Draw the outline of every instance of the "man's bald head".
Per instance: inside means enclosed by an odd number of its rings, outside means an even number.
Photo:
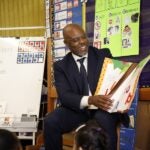
[[[69,48],[71,52],[75,54],[75,55],[82,56],[86,54],[88,50],[88,40],[85,32],[81,26],[77,24],[69,24],[65,26],[63,30],[64,42],[68,48]]]
[[[63,34],[64,40],[66,36],[67,37],[68,34],[74,30],[79,30],[83,32],[85,32],[81,26],[77,24],[70,24],[66,25],[63,29]]]

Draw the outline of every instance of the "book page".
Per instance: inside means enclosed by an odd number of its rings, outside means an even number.
[[[96,90],[95,95],[109,95],[111,100],[113,101],[113,105],[112,108],[107,112],[121,112],[128,111],[134,98],[135,92],[139,79],[142,70],[146,64],[150,59],[150,55],[149,55],[146,57],[137,64],[135,63],[130,62],[126,62],[118,60],[107,58],[105,58],[102,70],[97,86]]]
[[[102,69],[99,80],[97,86],[96,90],[95,95],[108,95],[112,90],[115,86],[125,73],[130,67],[133,64],[130,62],[126,62],[113,59],[109,58],[105,58]],[[91,109],[96,109],[98,108],[92,105],[88,108]]]
[[[118,82],[125,73],[129,68],[132,64],[131,62],[126,62],[108,58],[105,58],[102,70],[97,86],[96,90],[95,95],[108,95],[113,88]]]
[[[150,59],[150,55],[147,56],[147,57],[140,61],[138,65],[136,67],[128,76],[122,83],[114,93],[111,97],[111,98],[113,101],[113,107],[108,111],[111,112],[121,112],[128,111],[131,105],[134,98],[136,89],[139,79],[140,75],[142,71],[142,70],[146,64]]]

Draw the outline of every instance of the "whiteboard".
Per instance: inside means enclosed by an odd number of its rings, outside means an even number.
[[[10,114],[14,116],[15,117],[20,117],[23,115],[21,114],[35,115],[39,118],[39,114],[41,95],[44,69],[46,48],[46,39],[43,37],[30,37],[26,38],[18,38],[20,39],[12,38],[0,38],[0,114]]]

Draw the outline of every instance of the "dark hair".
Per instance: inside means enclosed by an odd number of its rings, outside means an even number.
[[[20,142],[16,135],[10,131],[9,131],[5,129],[0,129],[0,150],[20,150],[21,146]]]
[[[88,122],[86,122],[88,123],[84,126],[80,128],[79,129],[76,134],[75,139],[77,150],[80,146],[83,150],[109,150],[109,145],[108,136],[106,132],[105,130],[104,132],[104,128],[103,130],[98,123],[94,120]]]

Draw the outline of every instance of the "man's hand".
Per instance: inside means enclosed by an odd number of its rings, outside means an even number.
[[[89,105],[93,105],[97,107],[106,111],[110,108],[111,108],[112,104],[112,99],[111,101],[107,95],[96,95],[94,96],[90,96],[88,100],[88,103]]]

